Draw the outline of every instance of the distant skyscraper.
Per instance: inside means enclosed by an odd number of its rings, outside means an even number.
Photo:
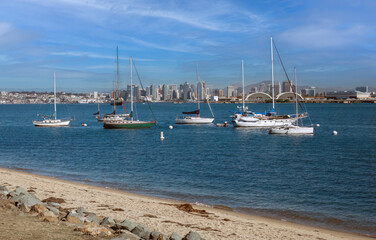
[[[230,98],[234,96],[234,87],[232,86],[227,86],[226,89],[226,95],[229,99]]]
[[[138,85],[134,85],[134,89],[133,87],[134,93],[134,97],[135,101],[139,101],[141,97],[140,94],[140,90]]]
[[[190,88],[188,83],[186,81],[183,86],[183,93],[182,97],[183,101],[187,101],[188,98],[189,100],[189,92]]]
[[[162,87],[162,100],[166,101],[167,100],[169,99],[168,94],[168,85],[164,84]]]
[[[204,92],[205,90],[202,82],[198,82],[197,85],[197,97],[199,101],[200,99],[200,101],[204,99]]]
[[[150,86],[150,94],[152,98],[152,100],[157,100],[157,90],[155,85],[154,84]]]
[[[363,92],[368,92],[368,86],[359,86],[355,88],[356,91]]]
[[[284,81],[282,84],[282,92],[292,92],[292,90],[289,82],[288,81]]]
[[[263,82],[262,84],[260,84],[259,88],[259,92],[266,92],[266,86]]]

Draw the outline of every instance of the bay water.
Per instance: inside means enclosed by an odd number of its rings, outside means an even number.
[[[103,123],[98,123],[92,113],[97,112],[97,104],[58,104],[58,117],[75,117],[69,128],[35,128],[32,123],[37,114],[51,111],[51,105],[0,105],[0,142],[0,167],[23,170],[73,181],[113,188],[146,195],[179,200],[219,207],[227,207],[237,211],[341,230],[376,236],[376,104],[306,104],[313,123],[320,124],[313,136],[299,136],[269,135],[267,129],[247,129],[209,125],[196,126],[188,125],[174,125],[174,119],[179,112],[196,110],[196,104],[150,103],[158,122],[157,128],[137,130],[103,130]],[[230,111],[236,109],[236,104],[212,104],[216,123],[231,122]],[[136,103],[135,115],[142,120],[154,120],[147,104]],[[250,109],[256,112],[270,110],[270,104],[246,104]],[[294,113],[293,104],[278,104],[278,112],[283,113]],[[101,104],[101,113],[112,113],[112,105]],[[208,107],[202,103],[202,116],[211,116]],[[161,130],[166,140],[159,140]],[[338,132],[337,136],[332,135],[333,130]],[[86,123],[86,128],[80,125]]]

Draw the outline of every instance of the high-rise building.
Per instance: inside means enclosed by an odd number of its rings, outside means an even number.
[[[284,81],[282,84],[282,92],[292,92],[292,89],[289,82],[288,81]]]
[[[226,95],[229,99],[230,98],[234,96],[234,90],[235,90],[233,86],[227,86],[226,89]]]
[[[98,92],[96,91],[94,91],[93,96],[94,99],[97,99],[98,97]]]
[[[162,87],[162,100],[166,101],[167,100],[169,99],[168,94],[168,85],[164,84]]]
[[[202,101],[204,99],[204,95],[205,89],[202,82],[198,82],[197,85],[197,96],[198,100]]]
[[[356,91],[363,92],[368,92],[368,86],[359,86],[355,88]]]
[[[157,100],[157,90],[155,85],[154,84],[150,86],[150,93],[152,100]]]
[[[266,87],[265,83],[261,83],[263,84],[260,84],[259,88],[259,92],[266,92]]]
[[[190,88],[188,83],[186,81],[183,86],[183,92],[182,97],[183,101],[187,101],[189,98],[190,100],[189,96],[189,92]]]
[[[141,99],[139,86],[138,85],[134,85],[133,89],[134,93],[134,99],[135,101],[139,101]]]

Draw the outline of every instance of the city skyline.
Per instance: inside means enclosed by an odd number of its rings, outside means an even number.
[[[159,2],[139,1],[132,3],[120,1],[71,1],[67,0],[49,1],[20,0],[0,3],[0,75],[1,90],[51,90],[52,71],[56,71],[59,90],[78,92],[100,90],[110,90],[116,74],[116,46],[119,46],[120,66],[120,74],[123,87],[129,84],[128,56],[133,56],[138,72],[145,85],[194,83],[196,78],[195,67],[197,62],[201,80],[205,81],[209,88],[224,88],[229,85],[235,85],[241,81],[241,59],[245,60],[246,85],[270,80],[270,36],[274,38],[287,70],[291,75],[293,66],[297,66],[298,78],[301,85],[319,86],[328,88],[338,86],[350,88],[361,85],[375,86],[376,73],[372,70],[376,64],[375,54],[376,48],[373,22],[375,18],[376,3],[369,1],[312,1],[257,1],[252,3],[245,1],[208,1],[198,4],[194,2],[166,1]],[[286,81],[277,58],[275,58],[276,81],[281,82]]]

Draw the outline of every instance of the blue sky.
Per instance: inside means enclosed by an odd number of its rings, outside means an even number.
[[[136,66],[145,85],[156,84],[178,84],[186,81],[195,83],[195,64],[198,63],[201,79],[211,87],[222,87],[240,82],[241,72],[240,63],[244,58],[246,80],[247,84],[270,80],[270,37],[272,36],[281,54],[288,71],[292,73],[293,66],[297,67],[300,84],[322,87],[332,87],[336,86],[351,88],[360,85],[376,86],[376,1],[339,0],[291,1],[286,0],[234,1],[174,1],[80,0],[14,0],[0,2],[0,90],[50,90],[52,85],[52,72],[56,71],[59,89],[67,91],[87,91],[111,89],[116,70],[116,46],[119,46],[121,80],[124,86],[129,80],[129,56],[133,56]],[[284,81],[280,65],[275,61],[276,81]]]

